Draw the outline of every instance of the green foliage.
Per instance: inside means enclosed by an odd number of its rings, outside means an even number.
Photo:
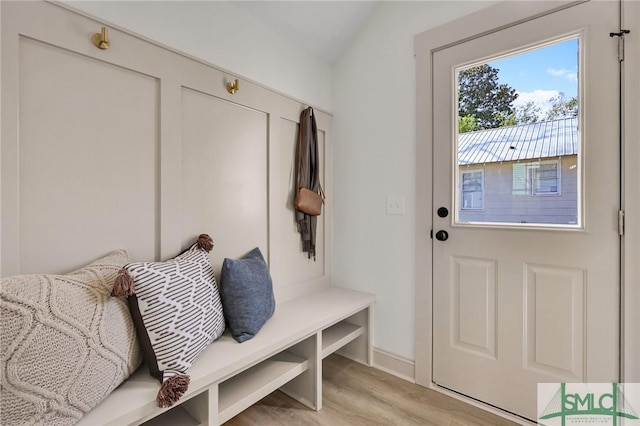
[[[464,133],[478,130],[477,120],[473,115],[468,115],[463,117],[459,117],[458,122],[458,133]]]
[[[552,120],[556,119],[565,118],[576,117],[578,114],[578,101],[577,97],[566,99],[565,93],[561,92],[556,96],[553,97],[547,101],[551,103],[551,109],[547,113],[544,120]]]
[[[515,116],[515,110],[512,103],[518,96],[515,89],[506,84],[499,84],[498,79],[498,69],[485,64],[464,70],[459,73],[458,88],[458,103],[459,107],[458,116],[464,118],[470,116],[476,117],[477,130],[501,127],[503,123],[510,122],[508,116]]]
[[[578,97],[567,98],[562,92],[548,100],[551,107],[544,116],[540,107],[533,101],[517,107],[512,104],[519,97],[515,89],[506,84],[500,84],[498,78],[498,69],[485,64],[464,70],[459,73],[458,88],[458,129],[459,133],[523,124],[529,124],[544,120],[552,120],[578,116]]]
[[[506,115],[503,113],[498,113],[497,117],[499,120],[499,126],[497,127],[504,127],[513,126],[517,124],[516,117],[515,113],[508,114]]]
[[[529,101],[524,105],[515,107],[516,112],[515,115],[515,121],[519,124],[529,124],[538,122],[540,120],[541,110],[533,101]]]

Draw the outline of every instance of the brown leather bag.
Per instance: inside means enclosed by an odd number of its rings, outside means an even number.
[[[306,146],[312,151],[309,167],[303,167],[303,137],[302,133],[303,129],[301,125],[297,146],[297,169],[296,196],[294,202],[295,209],[309,216],[317,216],[321,214],[322,208],[324,201],[324,192],[320,183],[319,176],[318,151],[317,130],[313,109],[309,107],[310,131],[311,140],[305,141],[311,144]],[[302,178],[303,170],[308,171],[312,176],[305,176],[305,182],[309,187],[303,185]]]
[[[307,188],[302,187],[298,189],[295,200],[295,208],[300,211],[309,215],[316,216],[321,215],[322,205],[324,202],[323,197],[319,194]]]

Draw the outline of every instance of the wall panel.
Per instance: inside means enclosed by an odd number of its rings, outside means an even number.
[[[18,188],[20,273],[32,273],[42,271],[61,272],[70,267],[81,266],[86,258],[99,257],[111,248],[126,246],[133,257],[156,257],[158,190],[158,113],[159,91],[157,79],[126,69],[114,66],[36,41],[21,37],[19,41],[19,103]],[[104,242],[104,246],[96,245],[95,240]]]
[[[218,272],[225,257],[238,257],[259,246],[272,270],[278,302],[331,283],[332,209],[329,203],[319,220],[318,255],[315,263],[303,254],[294,222],[292,172],[300,111],[307,106],[196,59],[164,48],[118,28],[109,27],[110,49],[98,50],[91,42],[91,35],[104,24],[50,2],[2,2],[2,142],[2,195],[0,276],[22,273],[69,271],[115,249],[126,248],[134,261],[163,260],[177,255],[202,232],[211,234],[216,244],[210,256]],[[331,195],[331,116],[316,109],[325,192]],[[228,94],[226,82],[240,78],[240,92]]]
[[[210,233],[216,246],[210,255],[216,264],[215,269],[218,274],[224,257],[238,258],[258,246],[264,254],[268,254],[267,235],[267,192],[268,182],[266,157],[267,153],[268,131],[266,114],[205,94],[184,88],[182,94],[182,249],[192,244],[194,235]]]
[[[295,182],[295,164],[288,160],[295,155],[298,127],[298,123],[283,119],[279,119],[279,126],[280,131],[278,141],[278,163],[289,166],[274,170],[274,190],[272,203],[275,208],[286,211],[286,213],[274,219],[273,228],[276,236],[274,249],[279,255],[272,263],[272,269],[275,275],[279,277],[279,287],[287,287],[301,281],[306,281],[321,278],[325,273],[325,265],[324,220],[326,216],[321,215],[317,219],[316,259],[310,258],[302,250],[294,214]],[[320,161],[324,162],[324,132],[320,131],[318,137]],[[321,173],[320,178],[322,183],[324,173]]]

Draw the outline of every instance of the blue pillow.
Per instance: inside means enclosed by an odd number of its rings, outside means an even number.
[[[241,259],[233,259],[225,258],[222,266],[220,282],[220,293],[222,300],[224,314],[234,339],[241,343],[254,337],[275,311],[275,301],[272,282],[268,267],[259,249],[255,248]]]

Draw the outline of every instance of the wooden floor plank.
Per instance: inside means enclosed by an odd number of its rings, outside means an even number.
[[[338,426],[403,425],[466,426],[504,426],[516,424],[442,394],[408,382],[376,369],[364,366],[334,354],[325,359],[323,366],[323,409],[317,413],[278,391],[268,396],[226,423],[227,426],[306,425]]]

